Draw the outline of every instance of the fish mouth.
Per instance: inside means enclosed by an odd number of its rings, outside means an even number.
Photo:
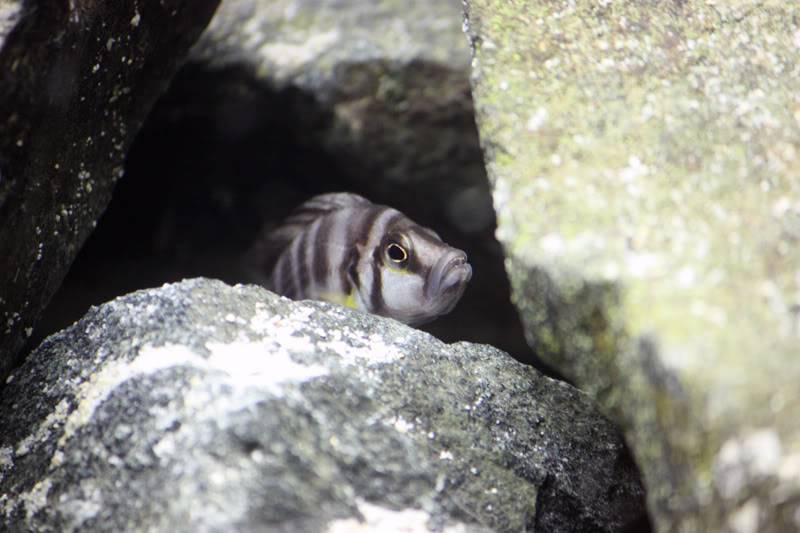
[[[472,267],[467,261],[467,255],[461,250],[453,249],[438,260],[430,274],[425,292],[426,297],[435,309],[435,315],[441,315],[449,313],[459,300],[472,276]]]
[[[472,269],[467,260],[466,254],[462,253],[448,261],[444,269],[441,292],[445,292],[460,284],[465,284],[471,279],[472,273]]]

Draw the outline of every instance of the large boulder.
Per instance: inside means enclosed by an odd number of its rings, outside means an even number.
[[[60,284],[77,253],[109,201],[114,183],[122,174],[125,154],[143,119],[216,8],[219,0],[169,0],[160,2],[72,0],[27,1],[10,0],[0,6],[0,222],[0,379],[7,374],[40,314]]]
[[[0,401],[0,529],[15,531],[361,531],[614,531],[646,525],[643,489],[619,433],[596,409],[588,396],[561,382],[553,381],[488,345],[448,344],[394,321],[319,302],[294,302],[253,286],[232,287],[217,281],[198,279],[127,295],[90,311],[79,323],[45,341],[11,377]]]
[[[565,1],[510,4],[500,0],[468,0],[468,32],[474,48],[473,82],[477,116],[515,300],[531,343],[543,357],[595,398],[624,429],[645,477],[650,510],[659,531],[787,531],[800,529],[800,139],[799,5],[795,2],[713,2]]]
[[[305,133],[305,141],[322,144],[336,161],[347,168],[348,174],[375,194],[398,196],[398,188],[425,187],[427,195],[440,196],[446,192],[450,201],[440,206],[471,232],[492,224],[492,213],[472,113],[469,80],[469,47],[461,29],[462,7],[458,0],[431,2],[425,0],[357,1],[334,2],[319,0],[224,0],[208,28],[192,51],[192,61],[221,72],[233,69],[242,70],[274,91],[290,91],[301,97],[292,103],[297,112],[292,128]],[[460,208],[453,192],[479,186],[487,193],[472,208],[479,211],[472,216],[458,215]]]

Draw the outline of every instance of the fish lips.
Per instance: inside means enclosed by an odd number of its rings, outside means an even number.
[[[472,276],[472,267],[467,261],[467,255],[461,250],[452,249],[449,253],[440,258],[431,270],[425,290],[425,296],[427,301],[433,304],[433,314],[437,316],[449,313],[459,300]]]

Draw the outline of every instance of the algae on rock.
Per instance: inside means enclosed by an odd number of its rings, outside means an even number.
[[[650,510],[659,530],[745,528],[776,530],[800,527],[800,312],[800,32],[800,5],[786,2],[709,2],[561,1],[538,3],[468,0],[468,33],[473,46],[473,95],[498,218],[498,236],[507,251],[507,268],[529,340],[541,356],[601,401],[608,412],[624,426],[648,485]]]

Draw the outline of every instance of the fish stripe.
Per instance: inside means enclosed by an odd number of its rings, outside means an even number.
[[[355,289],[360,288],[361,281],[358,272],[358,268],[359,252],[357,248],[353,246],[348,252],[343,266],[340,270],[340,280],[344,294],[349,294]]]
[[[307,298],[309,274],[307,259],[307,243],[310,238],[310,232],[307,228],[298,238],[298,242],[294,250],[293,259],[296,272],[296,276],[297,292],[298,298]]]
[[[307,234],[306,232],[302,232],[293,240],[288,254],[287,261],[289,265],[291,284],[291,298],[296,299],[302,298],[302,286],[300,278],[300,269],[299,265],[300,261],[299,253],[301,242]]]
[[[316,247],[316,237],[321,222],[318,218],[309,226],[308,230],[304,233],[299,252],[300,256],[300,273],[301,285],[303,288],[303,296],[307,298],[313,293],[313,280],[311,277],[311,270],[313,269],[314,251]]]
[[[312,244],[314,249],[313,257],[311,261],[312,269],[312,279],[318,292],[328,285],[327,280],[328,274],[330,270],[329,265],[329,261],[328,244],[331,227],[334,217],[324,217],[319,220],[315,237]]]
[[[358,252],[358,247],[356,241],[350,237],[355,224],[347,224],[343,229],[343,241],[348,244],[341,257],[341,261],[336,270],[338,273],[338,282],[341,289],[344,294],[351,294],[354,288],[358,288],[359,284],[359,278],[357,270]],[[359,210],[354,212],[350,218],[364,217],[366,210]]]
[[[353,232],[347,236],[352,237],[354,242],[363,245],[367,244],[372,234],[377,221],[383,215],[390,209],[380,206],[372,206],[368,209],[364,210],[358,224],[350,228]]]
[[[347,208],[343,208],[332,217],[330,235],[327,245],[330,247],[329,252],[329,256],[326,274],[326,285],[335,291],[340,293],[346,296],[348,294],[344,286],[341,282],[341,273],[349,248],[352,244],[348,239],[348,228],[352,225],[354,213],[352,209]]]
[[[379,236],[381,241],[384,234],[388,233],[388,229],[394,225],[400,220],[406,216],[401,213],[397,211],[393,210],[392,216],[383,224],[383,226],[381,229],[381,233]]]
[[[381,275],[383,264],[383,251],[381,247],[387,229],[404,215],[393,209],[384,208],[382,212],[375,218],[370,229],[364,249],[373,251],[368,256],[360,259],[360,271],[365,272],[369,269],[369,281],[362,289],[362,294],[368,297],[368,305],[370,313],[385,314],[385,306]]]
[[[427,285],[429,281],[428,276],[424,275],[431,266],[426,267],[421,259],[421,255],[425,251],[420,249],[415,250],[413,249],[409,251],[409,255],[406,267],[407,271],[418,274],[423,275],[425,281],[425,285]],[[414,239],[417,239],[418,233],[414,231]],[[441,244],[431,241],[436,246],[441,246]],[[424,240],[423,238],[418,240]]]
[[[382,261],[380,248],[376,247],[373,254],[372,267],[372,284],[370,292],[370,312],[377,314],[384,314],[385,308],[385,303],[383,295],[383,291],[381,273],[381,267]]]
[[[354,287],[359,290],[366,290],[362,294],[368,293],[371,288],[371,284],[368,278],[361,277],[362,250],[367,248],[377,222],[381,216],[388,212],[388,208],[380,206],[371,206],[367,209],[359,210],[360,217],[356,220],[347,229],[347,242],[353,243],[348,255],[349,265],[347,269]]]

